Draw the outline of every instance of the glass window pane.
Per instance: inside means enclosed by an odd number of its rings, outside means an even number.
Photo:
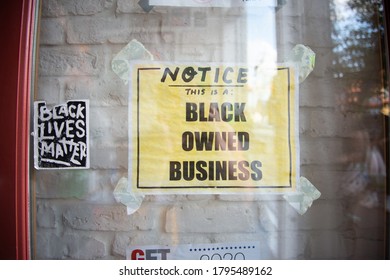
[[[161,1],[115,0],[41,0],[38,39],[36,85],[34,96],[34,140],[30,142],[35,157],[31,180],[33,202],[33,258],[40,259],[210,258],[214,255],[194,254],[196,248],[212,248],[216,244],[232,247],[251,246],[251,250],[227,252],[237,257],[268,259],[384,259],[386,251],[386,220],[389,95],[383,1],[338,0],[260,1]],[[151,246],[170,250],[151,255],[143,253]],[[142,253],[133,251],[135,247],[142,248]],[[180,253],[174,254],[174,248],[179,248]]]

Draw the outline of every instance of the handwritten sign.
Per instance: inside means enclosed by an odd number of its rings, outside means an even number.
[[[130,146],[129,172],[133,188],[144,193],[216,193],[258,191],[279,192],[295,190],[298,172],[298,145],[296,127],[297,115],[295,71],[287,65],[264,70],[260,73],[256,68],[232,65],[197,64],[193,65],[179,64],[134,64],[132,72],[132,77],[129,120],[130,126],[129,132]]]
[[[65,104],[54,106],[51,110],[46,106],[46,102],[42,101],[34,102],[34,159],[35,168],[40,169],[65,168],[89,168],[89,147],[88,143],[89,103],[86,99],[69,101]]]

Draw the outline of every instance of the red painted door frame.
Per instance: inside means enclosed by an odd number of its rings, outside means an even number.
[[[2,59],[0,69],[0,149],[0,219],[1,223],[0,238],[0,259],[29,259],[29,196],[28,192],[29,176],[29,127],[31,72],[34,33],[33,32],[35,6],[36,0],[13,0],[11,1],[1,1],[0,8],[0,34],[1,38],[0,51]]]

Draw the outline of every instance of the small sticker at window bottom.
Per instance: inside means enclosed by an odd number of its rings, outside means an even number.
[[[126,251],[126,259],[133,260],[253,260],[260,259],[260,246],[259,242],[243,242],[241,243],[224,243],[202,244],[191,244],[171,245],[173,246],[165,245],[132,246],[128,247]]]

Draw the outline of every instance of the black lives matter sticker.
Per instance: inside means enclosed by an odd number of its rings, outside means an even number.
[[[56,169],[63,168],[76,169],[89,168],[89,147],[88,143],[89,123],[89,104],[88,100],[72,100],[60,105],[54,106],[50,108],[47,106],[45,101],[40,101],[34,102],[34,164],[36,169]]]

